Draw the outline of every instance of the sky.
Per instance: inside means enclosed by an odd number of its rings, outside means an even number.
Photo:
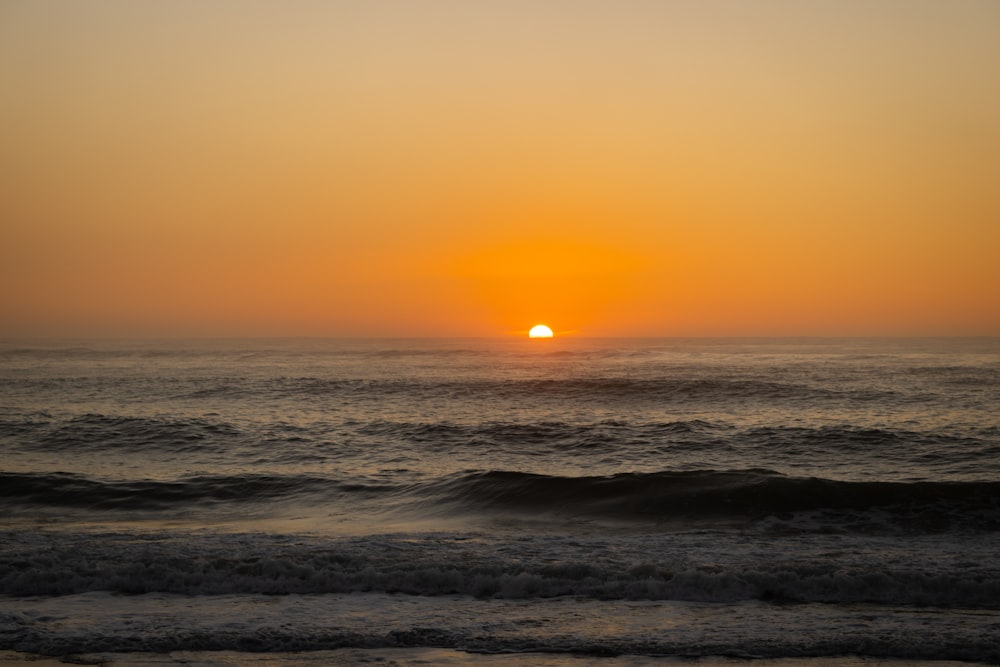
[[[266,2],[250,0],[0,0],[0,336],[517,336],[543,322],[561,336],[1000,335],[1000,2],[990,0],[298,0]]]

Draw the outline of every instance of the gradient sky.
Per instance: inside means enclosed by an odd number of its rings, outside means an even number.
[[[337,336],[506,335],[543,321],[557,331],[591,336],[784,335],[1000,335],[1000,3],[993,0],[740,0],[389,0],[256,2],[249,0],[0,1],[0,336],[310,335]]]

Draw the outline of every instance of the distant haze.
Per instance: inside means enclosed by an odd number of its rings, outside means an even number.
[[[260,2],[5,0],[0,15],[0,336],[154,335],[503,336],[544,321],[556,331],[590,336],[711,335],[1000,335],[1000,1],[772,1],[390,0]]]

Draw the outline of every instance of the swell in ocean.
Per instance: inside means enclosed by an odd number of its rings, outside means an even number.
[[[664,529],[692,527],[702,522],[737,522],[784,521],[789,528],[811,524],[796,520],[808,514],[822,531],[875,530],[878,525],[893,532],[1000,531],[1000,482],[855,482],[785,476],[766,469],[734,471],[698,471],[615,474],[606,476],[568,477],[509,471],[465,471],[419,483],[397,484],[327,476],[277,475],[200,476],[168,480],[101,480],[74,473],[0,473],[0,505],[13,513],[46,506],[79,511],[176,512],[217,503],[234,512],[242,504],[268,504],[290,502],[321,509],[323,504],[370,503],[372,508],[392,508],[401,513],[514,516],[589,519],[662,525]]]
[[[175,479],[180,465],[213,476],[219,469],[253,476],[311,472],[326,478],[333,471],[363,479],[373,470],[394,471],[379,482],[403,483],[439,477],[442,463],[454,471],[488,469],[548,474],[554,467],[566,472],[560,476],[589,477],[593,471],[655,473],[665,471],[732,470],[765,468],[789,475],[852,481],[987,481],[1000,476],[1000,426],[980,421],[922,424],[909,420],[902,423],[859,423],[771,424],[698,414],[684,419],[663,419],[665,415],[634,410],[612,417],[583,419],[529,414],[519,420],[473,419],[463,413],[448,420],[425,410],[421,420],[402,415],[318,414],[305,418],[261,420],[255,410],[249,418],[235,418],[203,410],[198,414],[131,414],[120,410],[61,416],[48,410],[0,410],[0,436],[5,442],[8,472],[64,471],[67,455],[82,468],[105,473],[107,477]]]

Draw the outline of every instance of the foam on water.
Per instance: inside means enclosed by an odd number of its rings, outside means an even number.
[[[995,611],[954,610],[946,616],[935,610],[872,605],[778,605],[756,602],[732,604],[578,600],[571,598],[490,601],[456,597],[422,597],[370,594],[311,596],[218,596],[195,598],[159,594],[123,597],[100,593],[19,601],[17,608],[0,598],[0,639],[18,650],[57,655],[104,652],[203,650],[234,650],[258,652],[308,651],[352,647],[376,648],[435,647],[487,653],[540,651],[598,656],[634,655],[725,656],[756,658],[862,655],[887,658],[952,659],[996,663],[1000,658],[994,632],[1000,618]]]
[[[464,532],[411,533],[337,538],[239,533],[66,533],[4,534],[5,547],[0,556],[0,595],[47,596],[99,591],[134,594],[158,592],[195,595],[386,592],[425,596],[460,595],[492,599],[542,599],[563,595],[599,600],[642,599],[729,602],[756,600],[787,602],[859,603],[1000,609],[1000,565],[995,560],[1000,537],[991,533],[974,540],[943,541],[933,536],[856,536],[778,531],[748,533],[737,539],[718,529],[666,534],[607,534],[583,526],[559,536],[516,532],[505,536]]]

